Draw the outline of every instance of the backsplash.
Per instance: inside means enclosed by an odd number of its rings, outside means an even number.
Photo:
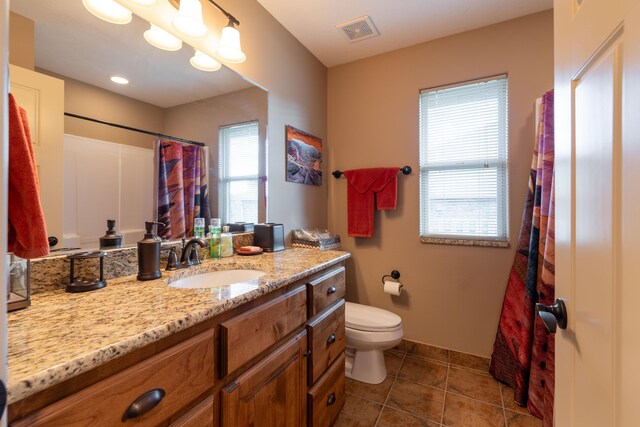
[[[30,283],[32,295],[44,292],[62,289],[69,283],[70,262],[66,254],[45,257],[31,260]],[[107,280],[115,278],[134,275],[138,274],[137,257],[137,246],[102,250],[108,254],[104,259],[104,276]],[[75,261],[76,278],[89,279],[95,277],[99,274],[99,259],[93,259]],[[253,245],[253,233],[239,233],[233,235],[233,244],[234,250],[242,246]],[[176,241],[162,243],[161,262],[161,268],[165,267],[170,247],[176,246],[179,257],[181,252],[181,242]],[[208,250],[204,248],[199,248],[200,260],[208,259]]]

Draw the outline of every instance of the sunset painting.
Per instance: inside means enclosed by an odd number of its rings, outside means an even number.
[[[288,125],[285,126],[287,161],[287,169],[286,180],[291,182],[314,185],[322,185],[322,171],[321,167],[322,157],[322,140],[305,132]]]

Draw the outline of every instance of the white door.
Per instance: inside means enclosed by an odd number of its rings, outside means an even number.
[[[640,426],[640,405],[635,399],[640,378],[640,221],[640,52],[640,0],[554,0],[555,39],[556,247],[556,295],[567,302],[568,328],[556,334],[555,426],[560,427]]]
[[[8,273],[7,256],[7,223],[8,171],[6,166],[8,162],[8,137],[7,114],[8,74],[8,7],[8,0],[0,0],[0,38],[0,85],[0,278],[6,278]],[[1,285],[0,292],[0,383],[0,389],[7,383],[7,369],[6,365],[7,341],[6,318],[7,303],[6,298],[6,280],[0,280]],[[0,402],[0,427],[6,426],[7,412],[3,402]],[[0,400],[4,401],[6,395],[2,396],[4,388],[0,392]]]
[[[40,197],[45,218],[48,235],[57,237],[62,244],[63,228],[63,166],[64,108],[64,81],[27,69],[10,65],[10,90],[15,97],[18,104],[27,111],[33,142],[40,187]]]

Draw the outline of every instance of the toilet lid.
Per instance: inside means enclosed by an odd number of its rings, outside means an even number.
[[[397,315],[386,310],[374,307],[354,303],[346,302],[345,311],[345,327],[365,331],[384,331],[397,329],[401,324],[401,318]]]

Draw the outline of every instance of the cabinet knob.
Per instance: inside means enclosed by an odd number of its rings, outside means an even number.
[[[337,292],[337,288],[334,286],[330,286],[332,287],[329,287],[327,291],[327,295],[329,295],[333,294]]]
[[[304,353],[304,357],[308,358],[311,354],[311,350],[308,350]]]
[[[335,334],[331,334],[328,338],[327,341],[327,345],[333,344],[336,340],[336,336]]]
[[[336,401],[336,397],[335,392],[330,394],[327,400],[327,406],[329,406],[333,405]]]
[[[128,419],[136,418],[145,414],[157,406],[161,401],[165,395],[165,390],[158,388],[149,391],[137,398],[126,410],[122,418],[122,422],[124,422]]]

